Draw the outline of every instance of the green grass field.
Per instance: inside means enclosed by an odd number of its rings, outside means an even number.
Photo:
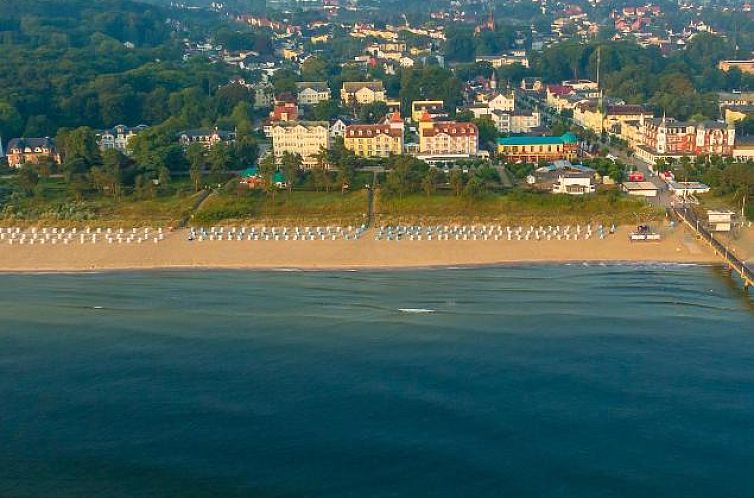
[[[366,191],[360,190],[343,194],[339,192],[279,191],[274,196],[258,191],[225,191],[213,194],[194,215],[190,222],[194,224],[229,223],[308,224],[346,224],[351,225],[365,223],[368,199]]]
[[[613,193],[601,193],[583,197],[516,191],[503,194],[489,194],[477,199],[468,199],[454,196],[448,192],[440,192],[428,197],[420,194],[407,196],[401,199],[380,197],[375,210],[376,217],[379,223],[461,223],[489,221],[526,224],[556,224],[593,222],[634,224],[638,221],[645,222],[656,220],[663,216],[663,212],[639,199]]]

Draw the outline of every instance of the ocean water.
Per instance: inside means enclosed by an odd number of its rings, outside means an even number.
[[[0,289],[0,497],[129,497],[441,497],[754,497],[754,303],[723,271],[709,266],[589,266],[575,265],[382,272],[173,272],[48,275],[2,275]]]

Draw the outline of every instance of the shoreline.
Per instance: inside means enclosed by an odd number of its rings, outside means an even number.
[[[618,227],[617,232],[603,239],[573,240],[406,240],[397,241],[375,240],[371,229],[360,240],[268,241],[187,241],[188,230],[182,229],[173,231],[157,244],[105,244],[27,245],[0,243],[0,273],[49,273],[217,270],[237,271],[361,271],[438,269],[547,264],[678,264],[715,265],[721,262],[709,249],[681,227],[660,229],[663,239],[658,242],[629,242],[628,237],[629,227]]]
[[[482,263],[411,266],[404,265],[394,266],[326,266],[307,267],[261,266],[257,265],[241,266],[193,265],[120,267],[112,266],[89,269],[83,268],[37,269],[6,269],[0,265],[0,275],[86,274],[119,273],[160,272],[223,271],[295,273],[344,272],[376,272],[458,270],[533,266],[600,266],[604,267],[619,266],[692,266],[705,267],[726,266],[722,261],[704,259],[697,261],[685,260],[681,261],[663,260],[574,260],[511,260],[499,262]]]

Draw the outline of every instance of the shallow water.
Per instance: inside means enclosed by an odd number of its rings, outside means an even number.
[[[635,266],[569,265],[446,270],[371,272],[176,272],[51,275],[3,275],[0,291],[0,496],[5,497],[499,497],[667,497],[754,496],[754,305],[729,278],[713,267],[658,265]]]

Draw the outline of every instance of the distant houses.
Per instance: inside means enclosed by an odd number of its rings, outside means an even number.
[[[299,105],[306,106],[316,105],[320,102],[330,100],[330,89],[326,82],[296,82],[297,96],[297,101]]]
[[[216,144],[221,143],[229,145],[235,142],[236,136],[235,132],[220,130],[218,128],[210,129],[205,128],[201,129],[187,130],[178,133],[178,142],[185,148],[196,143],[200,144],[206,148],[209,148]]]
[[[42,137],[40,138],[14,138],[9,141],[6,154],[9,166],[13,168],[19,168],[27,164],[38,164],[44,161],[51,161],[59,164],[61,161],[61,157],[57,150],[53,139],[49,137]]]
[[[343,103],[347,105],[354,104],[358,104],[362,105],[377,102],[382,102],[386,101],[386,95],[383,83],[380,81],[372,81],[370,82],[344,82],[341,91],[341,99]]]
[[[110,150],[116,150],[124,154],[129,154],[129,144],[133,137],[149,127],[146,125],[140,125],[133,127],[129,127],[125,125],[117,125],[112,128],[100,131],[96,135],[96,141],[101,151]]]

